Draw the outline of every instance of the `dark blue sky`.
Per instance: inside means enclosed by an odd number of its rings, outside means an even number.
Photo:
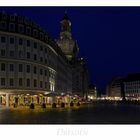
[[[95,83],[98,87],[103,89],[106,85],[109,80],[116,76],[124,76],[130,73],[140,72],[140,7],[72,7],[26,7],[8,7],[10,8],[4,7],[0,7],[0,11],[4,10],[4,11],[12,13],[16,13],[20,15],[26,16],[30,18],[36,22],[41,26],[55,39],[57,39],[59,34],[60,28],[60,21],[66,9],[67,9],[70,19],[72,23],[72,29],[73,37],[77,40],[80,50],[80,55],[87,59],[88,64],[90,79],[91,83]]]

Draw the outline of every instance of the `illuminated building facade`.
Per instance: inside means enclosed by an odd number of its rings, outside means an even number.
[[[46,102],[47,98],[41,96],[50,92],[56,92],[61,93],[72,94],[72,83],[74,80],[72,76],[73,66],[71,62],[72,58],[74,58],[71,53],[68,53],[64,51],[63,43],[62,47],[56,42],[38,25],[27,18],[22,16],[12,15],[2,12],[0,15],[0,104],[6,104],[7,106],[12,102],[19,102],[19,98],[22,103],[29,102],[35,102],[39,103],[42,102]],[[72,40],[69,42],[70,46],[66,45],[65,47],[70,47],[68,50],[72,51],[69,49],[77,44]],[[60,34],[62,39],[64,34],[68,34],[64,31],[65,33]],[[25,97],[29,95],[33,95],[28,99]],[[61,28],[65,31],[65,26]],[[67,37],[70,37],[69,33]],[[62,25],[66,23],[62,23]]]
[[[140,74],[139,73],[137,74],[131,74],[126,77],[124,81],[124,89],[125,97],[128,98],[139,98],[140,96]]]
[[[122,96],[122,88],[123,78],[121,77],[117,77],[115,78],[108,83],[107,87],[107,91],[105,92],[107,92],[107,96],[109,97],[116,98],[121,98]]]
[[[95,85],[91,84],[90,83],[89,87],[88,100],[92,100],[97,99],[97,89]]]
[[[88,91],[88,87],[89,85],[88,80],[89,82],[88,71],[86,65],[86,63],[84,59],[78,57],[79,51],[79,50],[78,46],[77,41],[74,40],[72,36],[71,29],[71,23],[69,18],[66,13],[65,15],[62,19],[60,23],[61,25],[61,30],[59,38],[57,41],[58,46],[62,49],[62,51],[65,55],[71,64],[72,66],[72,93],[84,97],[82,96],[87,97]]]

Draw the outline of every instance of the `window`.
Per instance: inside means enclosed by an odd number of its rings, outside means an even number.
[[[14,64],[13,64],[8,65],[10,66],[10,71],[14,71]]]
[[[22,25],[18,25],[18,32],[23,33],[24,31],[24,26]]]
[[[47,64],[47,59],[45,59],[45,64]]]
[[[44,38],[44,34],[40,32],[40,39],[43,39]]]
[[[30,40],[27,40],[27,45],[29,48],[30,44]]]
[[[20,37],[19,41],[19,45],[23,45],[23,41]]]
[[[19,86],[22,86],[23,83],[22,78],[19,78]]]
[[[15,41],[13,37],[10,37],[10,44],[14,44]]]
[[[38,80],[34,79],[34,87],[37,87],[37,81]]]
[[[45,70],[45,76],[47,76],[47,70]]]
[[[6,42],[6,37],[2,36],[1,38],[1,42],[4,43]]]
[[[26,29],[26,34],[30,35],[31,33],[31,29],[32,28],[28,27]]]
[[[44,74],[43,73],[43,70],[41,68],[40,70],[40,75]]]
[[[47,82],[45,82],[45,88],[47,88]]]
[[[7,20],[7,15],[4,11],[4,13],[2,13],[2,19]]]
[[[37,49],[37,44],[38,43],[34,42],[34,49]]]
[[[43,82],[41,80],[40,82],[40,88],[44,87],[43,86]]]
[[[1,56],[5,56],[6,54],[5,50],[3,48],[1,51]]]
[[[11,21],[15,21],[15,15],[10,15],[10,19]]]
[[[45,48],[45,53],[47,53],[47,48]]]
[[[1,85],[4,86],[5,86],[5,78],[1,78]]]
[[[38,55],[34,54],[34,60],[37,60],[37,56]]]
[[[27,52],[27,59],[30,59],[30,52]]]
[[[10,51],[10,57],[14,57],[14,51]]]
[[[30,87],[30,79],[27,79],[27,87]]]
[[[30,73],[30,65],[27,65],[26,70],[27,73]]]
[[[23,53],[20,49],[19,54],[19,58],[22,58],[23,57]]]
[[[35,65],[34,67],[34,74],[38,73],[37,72],[37,69]]]
[[[1,63],[1,71],[5,71],[5,63]]]
[[[44,50],[43,49],[42,45],[41,47],[40,45],[40,51]]]
[[[40,62],[43,62],[43,57],[40,57]]]
[[[14,82],[13,78],[10,78],[10,79],[9,83],[10,81],[10,86],[14,86]]]
[[[33,35],[36,37],[38,37],[38,31],[37,30],[33,30]]]
[[[9,26],[9,30],[11,31],[15,31],[15,24],[14,23],[10,23]]]
[[[23,72],[23,65],[21,64],[19,64],[19,72]]]
[[[6,22],[2,22],[4,21],[0,22],[0,27],[3,31],[4,30],[8,27],[7,26]]]

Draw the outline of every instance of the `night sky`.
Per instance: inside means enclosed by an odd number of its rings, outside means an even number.
[[[18,8],[12,7],[0,7],[0,11],[3,11],[12,13],[16,13],[19,15],[26,16],[30,18],[37,23],[42,27],[49,33],[52,38],[57,39],[59,35],[60,29],[60,21],[64,14],[65,10],[67,10],[70,19],[72,23],[72,28],[73,38],[77,40],[80,50],[80,55],[86,59],[89,71],[90,82],[97,85],[97,87],[104,90],[108,81],[117,76],[125,76],[129,73],[136,73],[140,72],[140,8],[138,7],[78,7],[23,7],[16,7]]]

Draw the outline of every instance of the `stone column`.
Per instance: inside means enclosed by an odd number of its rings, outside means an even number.
[[[9,94],[7,92],[6,97],[6,107],[9,107]]]

